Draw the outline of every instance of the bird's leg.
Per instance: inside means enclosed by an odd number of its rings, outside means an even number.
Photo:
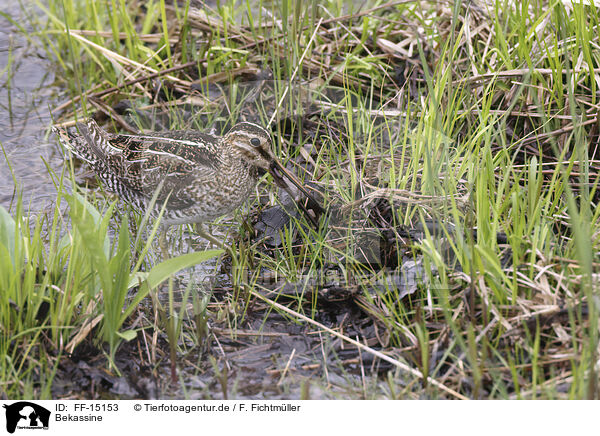
[[[232,246],[225,244],[224,242],[217,239],[211,234],[203,229],[203,224],[197,224],[196,229],[197,232],[201,237],[217,247],[222,249],[228,253],[233,260],[236,256],[236,253],[232,247]]]
[[[197,224],[196,229],[197,233],[204,239],[208,241],[212,244],[218,247],[218,248],[227,249],[226,245],[221,241],[220,241],[213,236],[208,232],[204,231],[202,224]]]

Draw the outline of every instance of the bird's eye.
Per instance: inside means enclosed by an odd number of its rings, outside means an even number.
[[[260,140],[257,138],[252,138],[250,141],[251,145],[255,147],[259,147],[260,145]]]

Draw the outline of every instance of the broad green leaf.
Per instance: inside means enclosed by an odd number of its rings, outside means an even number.
[[[146,281],[149,274],[148,272],[137,272],[131,275],[130,274],[129,282],[127,288],[128,289],[130,289],[136,286],[140,286],[142,283]]]
[[[224,250],[209,250],[201,252],[194,252],[186,254],[173,258],[168,259],[153,267],[151,271],[147,273],[138,273],[131,276],[129,282],[129,288],[138,284],[138,279],[145,279],[145,280],[134,298],[126,309],[122,312],[121,319],[123,321],[131,314],[139,302],[147,295],[149,291],[157,286],[172,275],[183,269],[192,266],[220,255]]]
[[[129,330],[125,331],[120,331],[122,332],[117,331],[116,334],[120,337],[127,341],[130,341],[136,338],[137,336],[137,332],[134,330]]]
[[[22,242],[16,235],[16,224],[14,220],[2,206],[0,206],[0,244],[4,246],[8,252],[9,257],[14,267],[15,265],[15,252],[21,252],[20,247],[16,246]]]
[[[217,256],[221,254],[223,250],[218,249],[216,250],[209,250],[201,252],[194,252],[186,254],[173,258],[168,259],[162,262],[151,269],[147,278],[148,287],[151,289],[156,287],[170,276],[185,268],[189,267]]]

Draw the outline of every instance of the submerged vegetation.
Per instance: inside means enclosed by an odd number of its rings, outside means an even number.
[[[599,244],[598,179],[599,13],[594,3],[557,1],[369,2],[353,9],[342,2],[203,2],[52,0],[36,3],[41,13],[31,13],[32,37],[54,63],[69,97],[53,111],[55,122],[66,126],[90,116],[114,131],[131,132],[182,129],[222,132],[241,119],[267,126],[273,133],[275,152],[299,176],[327,211],[315,226],[265,177],[246,211],[214,225],[232,248],[203,270],[193,269],[183,278],[175,273],[221,254],[196,239],[193,228],[170,229],[171,259],[161,262],[154,236],[159,225],[106,195],[74,160],[65,160],[64,176],[56,176],[58,195],[53,213],[34,217],[24,213],[20,204],[9,213],[0,207],[0,382],[6,397],[105,397],[420,398],[598,398],[598,256]],[[78,362],[100,359],[111,375],[88,374]],[[114,388],[117,379],[126,379],[132,387],[128,392]],[[90,384],[67,385],[75,372]]]

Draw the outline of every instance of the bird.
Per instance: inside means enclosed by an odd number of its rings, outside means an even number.
[[[169,226],[174,225],[210,222],[239,208],[248,198],[262,175],[269,172],[277,185],[288,190],[287,179],[307,196],[309,205],[317,217],[324,211],[299,180],[281,164],[272,151],[272,141],[268,132],[261,126],[248,122],[236,123],[223,137],[192,130],[179,130],[134,134],[109,134],[90,117],[86,122],[75,124],[75,130],[53,125],[53,130],[65,148],[90,166],[110,191],[115,193],[143,213],[151,205],[151,200],[155,195],[154,215],[164,207],[165,211],[161,223],[165,232]],[[209,235],[200,231],[202,237],[217,245],[222,245]],[[315,218],[308,214],[314,223]]]

